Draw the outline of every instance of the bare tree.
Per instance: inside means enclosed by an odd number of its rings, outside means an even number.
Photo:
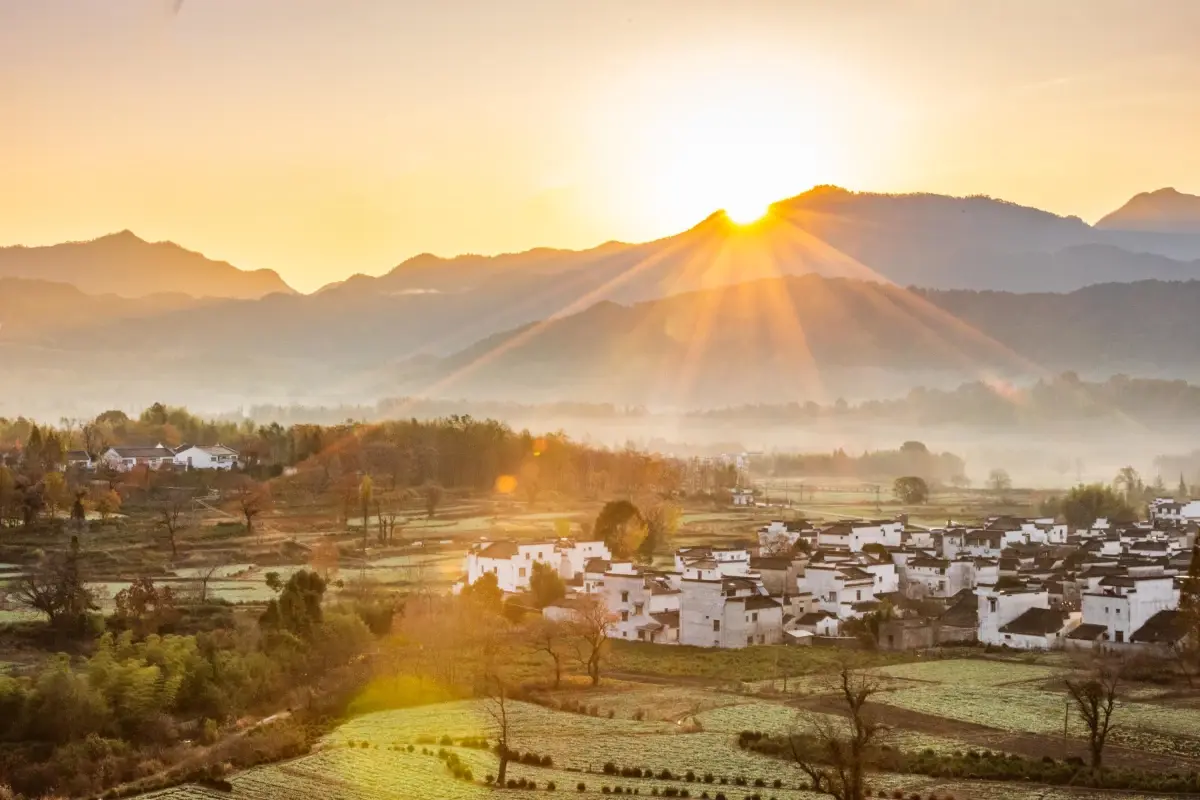
[[[554,669],[554,688],[560,688],[563,662],[565,654],[564,650],[570,637],[570,631],[562,622],[538,617],[527,628],[528,641],[531,648],[536,652],[545,653],[551,657]]]
[[[606,650],[607,639],[613,625],[618,619],[617,615],[610,611],[602,599],[594,595],[584,595],[574,610],[568,626],[576,641],[577,656],[580,662],[586,669],[593,686],[599,685],[601,661]]]
[[[242,476],[235,486],[232,493],[233,501],[244,521],[247,533],[253,533],[253,520],[271,507],[271,497],[269,486],[264,483],[258,483],[248,476]]]
[[[505,784],[507,768],[510,759],[511,751],[509,746],[511,726],[509,712],[509,690],[505,683],[498,675],[491,674],[486,677],[486,693],[485,708],[495,724],[498,738],[497,751],[499,762],[496,785],[501,787]]]
[[[202,603],[206,602],[208,585],[221,565],[219,562],[201,566],[197,568],[196,580],[199,584],[199,602]]]
[[[866,676],[855,672],[847,665],[843,665],[839,673],[838,690],[845,703],[846,730],[822,718],[810,719],[811,733],[793,732],[789,739],[793,759],[810,778],[813,790],[841,800],[862,800],[866,795],[864,776],[869,759],[885,728],[874,719],[867,708],[869,699],[880,691],[878,683]]]
[[[81,564],[79,538],[73,535],[67,552],[48,555],[37,565],[20,577],[8,591],[9,599],[22,607],[45,614],[51,626],[66,628],[81,628],[87,612],[96,608],[93,592],[88,588]]]
[[[1093,772],[1100,772],[1102,765],[1103,751],[1112,726],[1112,716],[1119,698],[1120,682],[1119,670],[1116,665],[1099,662],[1090,676],[1075,680],[1069,679],[1065,682],[1068,693],[1088,729],[1091,764]]]
[[[381,544],[391,544],[393,540],[397,526],[404,530],[399,513],[393,510],[384,510],[380,504],[377,504],[376,511],[377,521],[378,539]]]
[[[159,502],[157,507],[158,515],[157,525],[165,531],[171,550],[172,558],[176,558],[178,554],[177,543],[177,533],[185,527],[186,523],[185,511],[189,508],[190,499],[187,494],[178,490],[171,490],[164,499]]]

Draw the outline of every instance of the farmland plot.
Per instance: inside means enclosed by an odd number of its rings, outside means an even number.
[[[907,680],[975,687],[990,687],[1047,680],[1061,674],[1063,670],[1051,666],[973,659],[951,659],[885,666],[872,671],[883,678],[898,678]]]

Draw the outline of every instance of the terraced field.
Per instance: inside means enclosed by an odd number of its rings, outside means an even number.
[[[533,782],[537,788],[506,790],[503,796],[519,798],[545,797],[551,781],[556,789],[587,800],[610,797],[613,789],[650,796],[672,787],[679,796],[695,798],[715,797],[718,791],[733,799],[757,793],[780,800],[809,800],[820,796],[801,788],[806,777],[792,764],[740,751],[729,730],[707,729],[687,734],[671,723],[602,719],[514,703],[511,710],[515,745],[553,758],[551,768],[510,763],[508,778]],[[497,769],[495,754],[474,748],[428,744],[429,737],[486,735],[493,730],[490,716],[478,700],[366,715],[347,723],[328,737],[319,752],[290,762],[251,769],[230,778],[231,793],[188,785],[142,796],[142,800],[211,800],[220,796],[234,800],[426,800],[474,800],[494,793],[480,779]],[[873,788],[975,800],[1014,800],[1037,797],[1047,800],[1110,800],[1114,795],[962,781],[948,782],[915,776],[883,775],[872,781]],[[603,760],[626,766],[672,770],[673,779],[625,778],[601,773]],[[454,753],[474,774],[474,782],[455,779],[435,753],[439,748]],[[712,723],[733,726],[743,718],[724,708],[708,712]],[[728,707],[750,716],[761,713],[768,704],[755,702]],[[683,779],[688,769],[695,771],[694,781]],[[1120,794],[1129,800],[1140,800],[1141,794]],[[766,785],[755,787],[756,778]]]

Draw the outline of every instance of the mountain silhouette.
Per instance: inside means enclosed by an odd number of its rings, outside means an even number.
[[[89,294],[113,294],[125,297],[141,297],[163,293],[178,293],[199,297],[258,298],[274,292],[292,293],[292,289],[272,270],[242,271],[224,261],[215,261],[170,242],[149,243],[126,230],[84,242],[71,242],[41,247],[10,246],[0,248],[0,277],[25,278],[67,283]]]
[[[1167,233],[1200,234],[1200,196],[1181,193],[1173,188],[1164,188],[1156,191],[1138,194],[1118,209],[1099,220],[1095,226],[1100,229]]]

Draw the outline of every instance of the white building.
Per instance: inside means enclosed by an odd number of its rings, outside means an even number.
[[[688,566],[710,561],[716,564],[717,570],[723,575],[747,575],[750,571],[750,553],[748,549],[738,548],[694,547],[680,550],[675,553],[675,571],[683,574]]]
[[[1083,622],[1090,625],[1101,625],[1105,627],[1107,641],[1118,643],[1128,642],[1131,635],[1138,631],[1158,612],[1177,608],[1179,600],[1173,577],[1168,575],[1134,577],[1130,576],[1109,576],[1103,578],[1082,594]]]
[[[680,644],[704,647],[738,648],[753,645],[781,643],[783,636],[783,608],[777,601],[760,593],[759,588],[752,579],[737,577],[719,577],[714,579],[690,578],[685,576],[680,584]]]
[[[819,562],[807,564],[804,575],[797,579],[797,591],[811,593],[819,610],[829,612],[841,619],[857,618],[863,616],[872,604],[876,602],[875,576],[855,565]]]
[[[158,469],[165,465],[173,464],[174,452],[160,443],[152,447],[118,446],[111,447],[101,455],[100,461],[110,468],[120,471],[128,471],[137,466],[146,466],[152,469]]]
[[[620,570],[607,572],[600,593],[608,609],[618,616],[610,635],[614,638],[670,644],[679,643],[679,616],[682,591],[673,588],[668,580],[640,572],[625,563]]]
[[[609,552],[602,542],[575,542],[560,540],[556,541],[525,542],[499,541],[477,545],[467,553],[465,561],[465,583],[472,584],[485,574],[494,574],[500,589],[508,594],[529,590],[533,564],[538,563],[546,564],[566,580],[572,580],[576,574],[585,574],[588,563],[599,560],[607,571],[611,566],[607,561]],[[580,564],[579,573],[574,572],[574,564]]]
[[[231,470],[239,465],[239,454],[232,449],[219,444],[214,446],[190,446],[175,452],[173,458],[173,463],[178,467],[192,469],[202,469]]]
[[[1001,589],[982,586],[976,590],[978,601],[978,636],[980,643],[1006,646],[1017,649],[1036,650],[1058,649],[1064,646],[1066,637],[1082,620],[1079,612],[1070,613],[1050,608],[1049,593],[1045,590],[1033,590],[1025,588]]]
[[[968,559],[950,560],[924,557],[909,558],[905,567],[905,576],[908,586],[908,593],[913,597],[951,598],[964,589],[974,589],[976,584],[974,561]]]
[[[1177,525],[1185,524],[1189,522],[1200,522],[1200,500],[1179,501],[1168,498],[1157,498],[1149,504],[1149,516],[1152,521]]]
[[[891,548],[899,548],[902,544],[903,523],[899,521],[875,521],[871,522],[853,521],[842,521],[831,524],[817,533],[817,545],[822,548],[845,549],[851,552],[861,552],[865,545],[875,544]]]

